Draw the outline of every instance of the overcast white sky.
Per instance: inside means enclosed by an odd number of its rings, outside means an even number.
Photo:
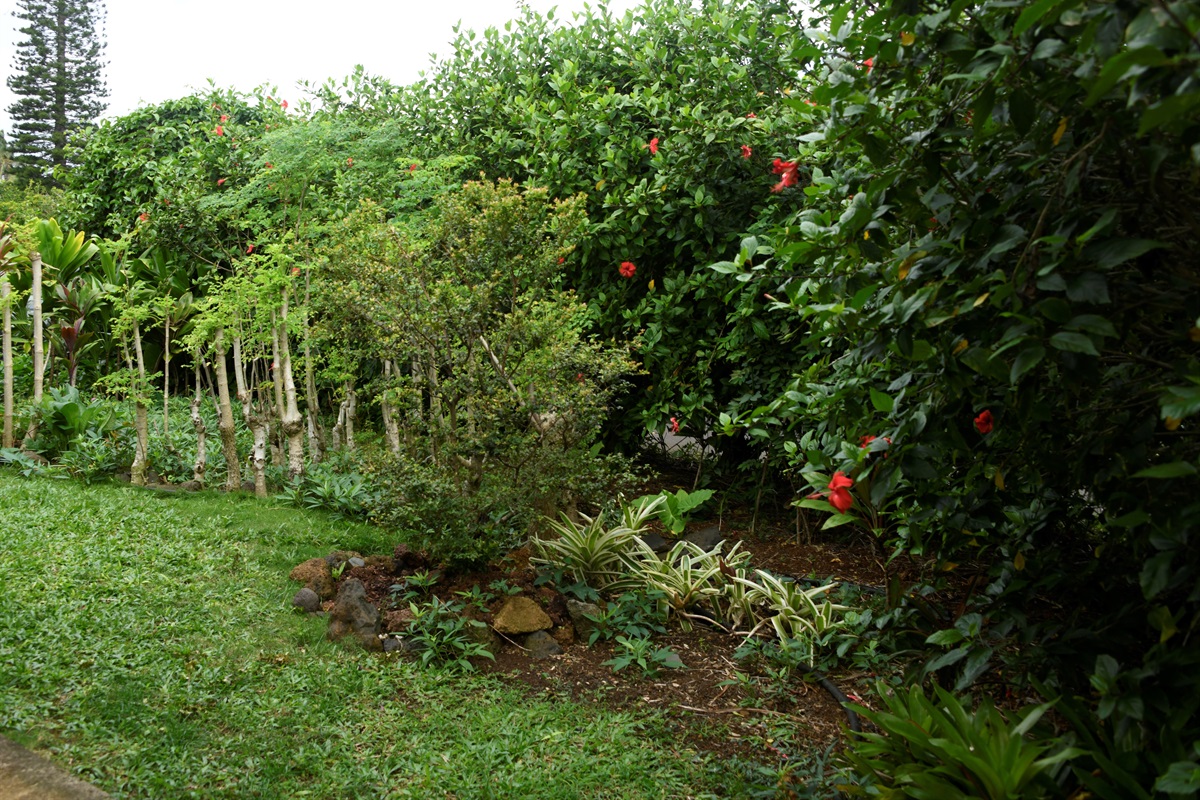
[[[249,90],[263,83],[278,86],[280,98],[298,97],[297,80],[319,83],[350,74],[356,64],[362,63],[368,72],[401,84],[412,82],[428,65],[430,52],[447,53],[453,25],[461,20],[464,27],[480,31],[518,16],[517,0],[346,0],[340,3],[306,0],[107,0],[108,116],[119,116],[141,106],[187,95],[192,87],[203,88],[210,77],[218,86]],[[0,70],[6,79],[11,73],[20,21],[13,17],[17,0],[0,0]],[[585,0],[528,0],[529,6],[543,13],[556,6],[556,18],[570,21],[572,12],[583,8]],[[15,100],[4,81],[0,81],[0,130],[11,130],[7,108]],[[615,14],[640,5],[640,0],[608,0]]]

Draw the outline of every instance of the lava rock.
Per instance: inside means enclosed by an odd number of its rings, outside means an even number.
[[[534,659],[543,659],[562,654],[564,651],[557,641],[546,631],[537,631],[525,637],[524,646],[529,652],[529,656]]]
[[[321,600],[317,593],[309,588],[305,587],[298,591],[292,600],[292,605],[307,613],[314,613],[321,610]]]
[[[335,569],[342,564],[355,558],[361,558],[361,554],[355,551],[333,551],[325,559],[330,568]],[[352,563],[350,566],[354,566]]]
[[[508,599],[495,616],[493,626],[497,632],[507,635],[518,635],[547,630],[553,627],[553,622],[543,609],[532,600],[523,596],[516,596]]]
[[[413,570],[424,568],[427,564],[427,559],[423,553],[412,551],[406,543],[399,543],[394,549],[393,557],[396,570],[407,569]]]
[[[362,583],[354,578],[343,582],[338,591],[334,606],[330,613],[330,622],[326,637],[331,640],[337,640],[350,635],[355,636],[366,649],[378,651],[384,649],[380,639],[381,621],[378,609],[366,599],[366,590]]]
[[[654,532],[648,532],[640,536],[643,543],[645,543],[651,550],[657,554],[661,554],[667,552],[672,545],[660,535]]]
[[[326,560],[321,558],[314,558],[304,562],[294,568],[289,575],[290,579],[301,583],[316,593],[321,600],[327,600],[333,598],[335,591],[335,586],[330,567]]]
[[[706,551],[710,551],[725,539],[721,531],[719,525],[708,525],[684,537],[684,539],[696,545]]]
[[[584,602],[568,597],[566,604],[575,632],[582,642],[588,640],[596,627],[594,619],[599,617],[602,612],[596,604]]]

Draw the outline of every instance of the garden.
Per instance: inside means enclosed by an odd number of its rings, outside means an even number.
[[[621,17],[598,5],[567,23],[526,8],[506,30],[460,31],[451,53],[404,87],[365,72],[288,91],[208,89],[103,122],[76,138],[58,189],[0,181],[4,420],[0,456],[0,731],[117,797],[777,797],[1178,798],[1200,793],[1200,552],[1197,548],[1200,387],[1200,189],[1200,3],[1067,0],[786,4],[755,0],[651,1]]]

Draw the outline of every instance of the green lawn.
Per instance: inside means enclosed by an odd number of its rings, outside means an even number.
[[[115,485],[92,486],[51,479],[26,480],[0,469],[0,732],[42,753],[117,797],[417,798],[679,797],[737,793],[732,772],[672,743],[662,722],[647,712],[619,714],[557,700],[532,700],[492,679],[454,676],[324,641],[325,621],[293,613],[288,602],[296,587],[285,577],[292,564],[335,548],[389,553],[395,542],[381,531],[238,496],[161,494]]]

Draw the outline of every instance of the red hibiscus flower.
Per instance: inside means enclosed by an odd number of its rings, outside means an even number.
[[[980,433],[985,435],[989,433],[993,430],[993,417],[990,410],[983,410],[974,420],[974,424],[976,428]]]
[[[848,490],[854,485],[853,480],[840,471],[836,471],[829,484],[829,502],[841,513],[845,513],[853,506],[853,497]]]
[[[660,139],[657,137],[655,137],[650,140],[649,144],[643,145],[643,149],[648,148],[652,156],[658,153],[658,147]]]
[[[559,257],[557,261],[557,263],[561,265],[565,262],[565,257]]]
[[[794,162],[785,162],[778,158],[773,161],[772,173],[781,176],[780,182],[773,186],[771,191],[776,193],[780,192],[787,187],[796,185],[798,181],[798,165]]]
[[[273,169],[273,164],[270,162],[266,162],[265,167],[267,169]]]
[[[751,146],[744,144],[740,146],[741,152],[743,159],[749,159],[752,155],[752,150]]]
[[[418,165],[414,164],[410,164],[409,168],[408,168],[410,172],[412,172],[416,170]]]
[[[221,178],[217,180],[217,186],[221,186],[225,183],[226,179],[227,178]]]
[[[346,160],[346,163],[348,167],[352,167],[354,162],[352,157],[348,157]]]
[[[222,114],[219,119],[219,122],[223,123],[228,121],[229,117],[225,114]]]
[[[869,75],[873,69],[873,56],[872,58],[868,58],[861,63],[867,70]]]
[[[298,267],[293,267],[291,270],[292,277],[299,276],[301,272],[301,269]]]
[[[249,254],[252,254],[255,248],[255,244],[250,244],[246,249],[245,253]]]
[[[873,435],[865,435],[860,438],[860,448],[864,448],[868,446],[873,441],[877,438]]]
[[[755,112],[751,112],[746,114],[746,118],[750,119],[754,119],[757,118]]]
[[[280,105],[283,110],[286,110],[288,107],[288,102],[287,100],[283,100]]]
[[[144,212],[139,215],[138,219],[142,222],[147,222],[150,218],[148,214]]]
[[[636,272],[636,265],[628,261],[620,263],[619,271],[620,275],[625,278],[632,278]]]
[[[224,134],[223,127],[219,125],[214,129],[213,133],[218,136],[223,136]]]
[[[678,434],[680,429],[680,425],[676,417],[670,417],[670,429],[672,434]]]

